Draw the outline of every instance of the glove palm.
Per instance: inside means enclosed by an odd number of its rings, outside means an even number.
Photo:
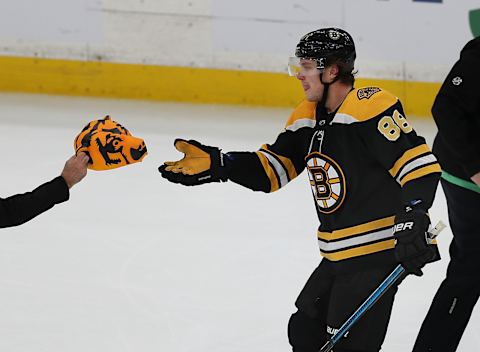
[[[210,169],[211,165],[210,155],[199,147],[184,140],[177,139],[174,144],[176,149],[180,152],[184,153],[184,157],[180,160],[176,161],[167,161],[163,164],[166,165],[165,170],[170,172],[177,173],[181,173],[185,175],[192,175],[201,173],[206,171]]]

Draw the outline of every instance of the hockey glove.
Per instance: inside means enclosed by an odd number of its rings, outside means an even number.
[[[418,200],[416,205],[407,205],[403,211],[395,217],[394,235],[396,242],[394,251],[396,258],[408,272],[421,277],[423,274],[421,270],[426,264],[440,259],[439,253],[436,245],[429,237],[428,233],[430,222],[429,216],[425,210],[418,206]]]
[[[159,167],[159,171],[164,178],[173,183],[179,183],[188,186],[199,185],[205,183],[227,181],[228,169],[224,163],[224,156],[219,148],[203,145],[194,140],[190,140],[176,139],[174,143],[176,149],[184,154],[184,157],[180,160],[172,162],[168,161]]]

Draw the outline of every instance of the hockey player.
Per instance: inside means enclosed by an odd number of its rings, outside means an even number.
[[[219,148],[206,146],[196,141],[177,139],[174,146],[186,156],[177,162],[166,162],[159,169],[163,177],[172,182],[189,185],[229,180],[256,191],[273,192],[284,186],[306,168],[320,224],[317,233],[320,252],[325,257],[311,275],[296,301],[297,312],[291,316],[288,329],[289,340],[295,352],[316,352],[400,261],[409,272],[420,275],[422,266],[437,258],[436,246],[427,244],[425,235],[430,223],[427,211],[432,204],[439,177],[440,167],[423,138],[417,135],[405,117],[401,104],[395,96],[377,87],[354,88],[354,62],[356,55],[353,38],[341,28],[323,28],[302,36],[289,65],[290,74],[297,77],[303,88],[306,99],[293,111],[284,129],[273,144],[265,144],[257,152],[236,152],[222,153]],[[392,287],[335,347],[335,352],[378,352],[383,343],[397,286]]]
[[[60,176],[56,177],[51,181],[41,185],[31,192],[15,195],[4,199],[0,197],[0,228],[16,226],[25,223],[40,214],[48,210],[57,204],[67,201],[69,198],[69,189],[82,180],[87,175],[88,156],[84,153],[80,153],[68,159]]]
[[[480,294],[480,139],[477,134],[480,129],[480,92],[478,85],[480,78],[480,36],[466,44],[461,53],[458,62],[454,65],[443,84],[434,102],[432,113],[438,128],[438,133],[435,139],[433,150],[443,169],[441,182],[447,201],[450,225],[454,236],[450,246],[450,261],[445,279],[438,290],[420,331],[414,348],[414,352],[452,352],[456,350]]]

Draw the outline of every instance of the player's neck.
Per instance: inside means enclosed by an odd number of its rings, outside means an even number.
[[[338,107],[342,104],[346,97],[352,89],[352,85],[339,82],[336,82],[329,87],[328,96],[325,106],[328,113],[330,113],[338,109]]]

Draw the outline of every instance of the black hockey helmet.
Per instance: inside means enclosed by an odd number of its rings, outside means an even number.
[[[345,63],[347,67],[353,70],[356,55],[355,46],[352,38],[349,33],[339,28],[322,28],[308,33],[302,37],[296,47],[295,54],[297,58],[316,60],[318,69],[324,69],[328,61],[333,59]]]

